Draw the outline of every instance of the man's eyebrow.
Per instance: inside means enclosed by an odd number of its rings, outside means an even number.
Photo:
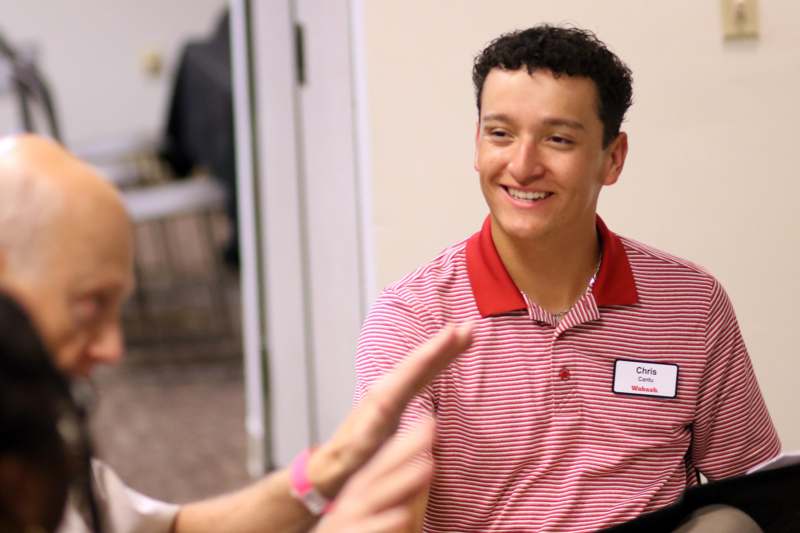
[[[545,125],[550,126],[559,126],[577,130],[586,130],[585,126],[580,121],[564,118],[554,117],[545,119],[541,122]],[[513,122],[510,116],[504,113],[490,113],[482,116],[482,122],[500,122],[509,123]]]
[[[507,114],[501,113],[488,113],[490,114],[483,115],[481,121],[484,122],[492,121],[499,122],[511,122],[511,118]]]
[[[106,296],[110,294],[119,293],[125,296],[132,292],[133,288],[133,283],[121,278],[104,279],[100,281],[93,281],[79,287],[75,292],[76,296],[81,297],[88,295],[101,295]]]
[[[550,118],[544,120],[543,123],[550,126],[560,126],[578,130],[586,130],[585,126],[579,121],[563,118]]]

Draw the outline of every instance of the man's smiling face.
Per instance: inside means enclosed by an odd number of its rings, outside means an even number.
[[[598,195],[603,185],[613,184],[619,176],[627,147],[625,135],[621,134],[607,146],[603,147],[603,125],[597,113],[597,92],[594,82],[587,78],[563,75],[556,77],[548,70],[539,69],[530,74],[525,68],[511,71],[494,68],[486,78],[481,99],[481,109],[476,138],[475,169],[479,172],[481,187],[493,217],[493,234],[509,241],[528,242],[562,236],[569,236],[582,229],[593,227]]]

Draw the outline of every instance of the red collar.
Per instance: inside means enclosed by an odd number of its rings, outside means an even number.
[[[508,273],[497,252],[491,234],[491,216],[487,216],[481,230],[468,239],[466,246],[467,268],[472,290],[482,317],[498,315],[528,309],[525,300]],[[598,307],[612,305],[630,305],[638,302],[638,298],[634,278],[627,255],[619,237],[609,230],[603,221],[597,216],[597,228],[603,248],[603,258],[597,278],[592,290]]]

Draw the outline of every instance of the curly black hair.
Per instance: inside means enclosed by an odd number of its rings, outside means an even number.
[[[595,83],[598,94],[598,115],[603,125],[603,147],[607,146],[617,136],[625,114],[632,102],[632,74],[629,68],[590,31],[571,27],[561,27],[544,24],[503,34],[488,45],[474,60],[473,75],[478,110],[480,114],[482,92],[485,80],[491,70],[495,68],[512,71],[525,67],[531,74],[537,69],[547,69],[556,76],[563,75],[589,78]]]

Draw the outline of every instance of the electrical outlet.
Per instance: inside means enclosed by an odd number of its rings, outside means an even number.
[[[157,78],[161,75],[163,68],[163,57],[160,51],[153,49],[148,49],[141,52],[140,61],[141,69],[145,75],[151,78]]]
[[[759,23],[758,4],[757,0],[721,0],[722,12],[723,30],[725,39],[748,39],[757,38],[759,33]]]

